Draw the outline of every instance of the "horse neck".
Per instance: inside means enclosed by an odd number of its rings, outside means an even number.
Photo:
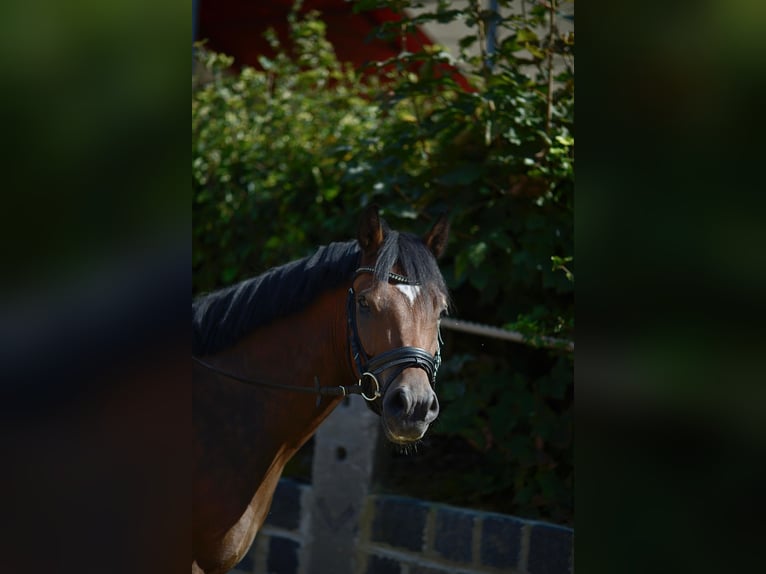
[[[347,346],[345,307],[345,289],[337,289],[318,296],[305,310],[277,320],[265,327],[256,330],[229,352],[229,357],[248,373],[268,381],[293,386],[312,387],[314,375],[325,379],[322,384],[342,384],[337,379],[348,373],[346,356]]]
[[[193,499],[195,552],[214,557],[226,556],[231,566],[246,552],[266,516],[275,487],[285,465],[292,455],[309,439],[321,422],[340,402],[339,398],[324,397],[317,404],[317,395],[250,385],[218,375],[196,365],[193,378],[194,476]],[[248,378],[277,384],[312,388],[316,376],[322,386],[344,385],[352,382],[351,368],[348,364],[344,288],[320,296],[304,311],[276,321],[253,332],[233,348],[206,359],[220,369]]]
[[[216,356],[215,363],[218,367],[244,377],[288,386],[313,387],[317,378],[321,386],[332,386],[350,384],[353,377],[349,366],[345,309],[345,289],[338,289],[321,294],[303,311],[277,320],[265,327],[256,330],[231,349]],[[239,399],[252,403],[254,410],[253,414],[260,413],[254,432],[259,432],[259,443],[263,443],[263,433],[284,436],[287,458],[311,436],[321,422],[338,403],[339,399],[323,398],[318,406],[316,394],[293,392],[287,389],[270,389],[231,381],[227,382]]]

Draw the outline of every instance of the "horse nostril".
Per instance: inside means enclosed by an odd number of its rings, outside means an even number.
[[[400,388],[393,393],[388,401],[388,406],[391,413],[397,416],[408,413],[410,409],[410,404],[409,395],[406,390]]]
[[[429,407],[429,412],[436,414],[438,414],[439,410],[439,403],[437,398],[435,394],[434,393],[431,403]]]

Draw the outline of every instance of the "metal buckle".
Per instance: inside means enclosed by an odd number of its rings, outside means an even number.
[[[370,402],[374,401],[381,396],[380,391],[380,386],[378,380],[374,374],[369,372],[364,372],[358,382],[358,386],[362,387],[362,380],[366,377],[371,377],[375,384],[375,389],[374,393],[372,397],[368,397],[365,393],[363,387],[362,389],[361,396],[366,400]]]

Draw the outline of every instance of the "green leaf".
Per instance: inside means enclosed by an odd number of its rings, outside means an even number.
[[[534,42],[538,42],[538,37],[536,33],[532,30],[528,28],[522,28],[517,33],[516,40],[520,43]]]
[[[478,38],[474,35],[469,35],[471,36],[466,36],[460,39],[458,43],[460,48],[464,50],[469,48],[476,43]]]
[[[438,184],[449,186],[463,186],[471,184],[480,179],[484,171],[483,166],[476,164],[466,164],[453,169],[437,179]]]
[[[456,281],[461,281],[466,272],[468,266],[469,256],[468,251],[464,250],[459,252],[456,256],[454,264],[454,271]]]
[[[471,264],[474,268],[478,268],[484,260],[486,256],[488,247],[485,241],[480,241],[470,246],[467,252],[467,257]]]
[[[330,201],[334,199],[339,195],[341,190],[340,186],[332,186],[323,190],[322,194],[325,200]]]
[[[490,274],[488,269],[484,266],[480,266],[469,274],[469,279],[472,285],[474,285],[479,291],[483,291],[487,286],[490,280]]]

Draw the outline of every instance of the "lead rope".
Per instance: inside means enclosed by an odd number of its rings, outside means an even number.
[[[352,394],[361,394],[361,389],[357,389],[357,385],[322,387],[319,382],[318,377],[314,376],[314,387],[302,387],[294,385],[288,385],[275,383],[267,381],[243,377],[218,368],[192,355],[192,359],[202,366],[215,373],[249,385],[260,386],[277,389],[288,390],[294,392],[309,393],[316,394],[320,396],[339,396],[343,397]]]

